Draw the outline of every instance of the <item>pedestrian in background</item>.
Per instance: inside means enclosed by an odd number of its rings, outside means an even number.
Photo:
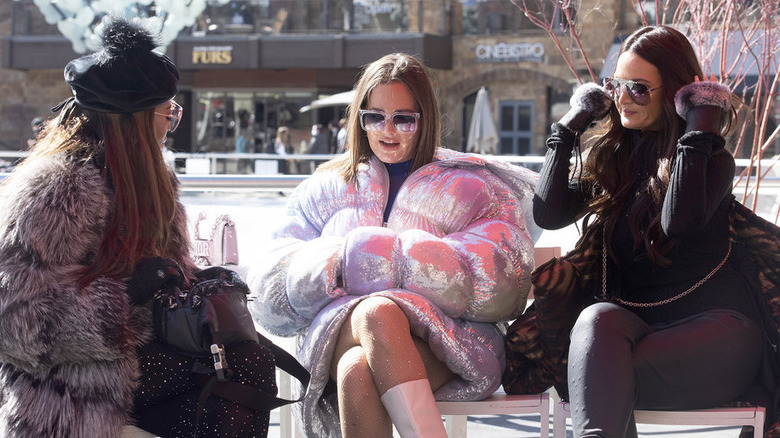
[[[341,154],[345,152],[346,148],[347,139],[348,133],[346,125],[346,119],[343,118],[338,121],[338,130],[336,136],[336,154]]]
[[[274,140],[274,150],[275,154],[282,156],[288,155],[288,147],[290,140],[289,129],[284,126],[277,128],[277,134]],[[287,160],[280,159],[276,162],[278,162],[278,172],[284,174],[288,173],[288,164]]]
[[[43,129],[44,125],[44,119],[41,117],[36,117],[31,120],[30,124],[32,132],[32,137],[27,140],[27,148],[30,149],[34,146],[36,142],[38,137]]]
[[[321,124],[312,125],[311,136],[307,153],[310,154],[329,154],[330,152],[329,134],[325,127]],[[325,161],[321,160],[310,160],[310,172],[313,173],[318,165]]]

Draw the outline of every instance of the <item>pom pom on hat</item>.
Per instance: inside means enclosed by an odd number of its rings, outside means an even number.
[[[137,24],[124,19],[107,16],[101,24],[100,34],[102,47],[95,53],[72,60],[65,67],[64,74],[66,82],[71,86],[76,103],[88,109],[100,112],[117,113],[132,113],[152,108],[174,97],[178,91],[179,72],[174,63],[165,55],[154,51],[157,44],[151,32]]]

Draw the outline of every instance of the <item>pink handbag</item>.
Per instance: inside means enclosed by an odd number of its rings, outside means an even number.
[[[202,266],[211,266],[234,265],[238,265],[238,249],[235,223],[230,219],[229,215],[221,215],[214,221],[209,238],[204,239],[200,237],[200,224],[206,217],[206,212],[200,212],[194,228],[193,251],[196,264]]]

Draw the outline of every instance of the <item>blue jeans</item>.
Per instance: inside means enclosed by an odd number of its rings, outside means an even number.
[[[583,310],[572,330],[568,367],[568,381],[574,437],[602,437],[617,438],[637,436],[633,409],[682,410],[716,407],[736,399],[746,391],[754,381],[761,363],[763,335],[759,325],[737,311],[723,309],[704,312],[663,326],[649,326],[631,311],[611,303],[596,303]]]

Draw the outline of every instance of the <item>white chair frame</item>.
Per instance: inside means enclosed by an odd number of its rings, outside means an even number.
[[[445,419],[445,427],[449,438],[467,438],[467,415],[509,415],[540,414],[540,438],[549,438],[550,397],[548,392],[530,395],[508,395],[501,389],[486,398],[478,401],[461,401],[453,402],[441,401],[437,402],[437,406]]]
[[[716,426],[754,426],[754,438],[762,438],[765,418],[765,407],[739,407],[729,408],[725,407],[711,409],[676,411],[634,410],[635,421],[640,424],[683,425]],[[561,401],[554,405],[553,422],[553,438],[565,438],[567,429],[566,419],[571,417],[569,402]]]

